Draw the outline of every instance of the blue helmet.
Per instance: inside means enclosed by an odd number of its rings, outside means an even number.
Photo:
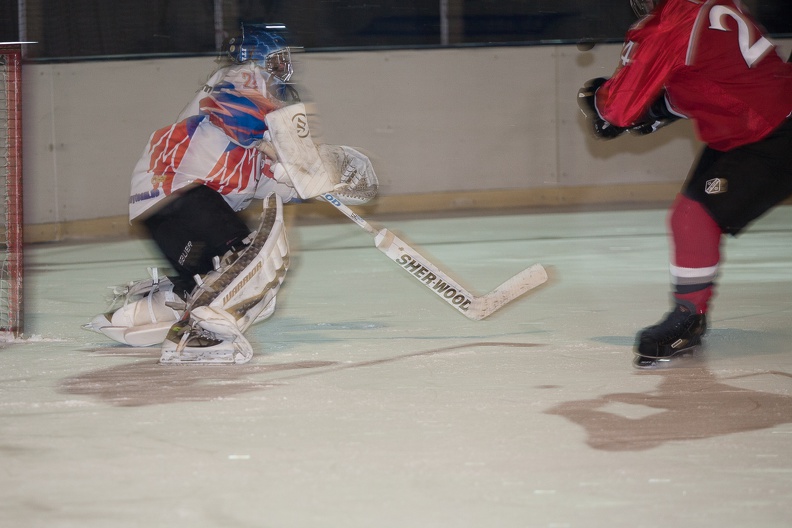
[[[242,23],[242,35],[229,40],[228,47],[228,56],[237,63],[253,62],[264,70],[285,82],[289,80],[293,73],[290,49],[287,45],[283,35],[278,33],[278,29],[282,31],[286,28],[281,24],[246,24]]]

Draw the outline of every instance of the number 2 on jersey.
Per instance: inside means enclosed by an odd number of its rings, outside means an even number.
[[[738,25],[738,42],[741,53],[745,61],[749,68],[762,58],[767,52],[773,48],[773,44],[764,37],[761,37],[752,44],[750,41],[752,36],[752,30],[742,13],[726,6],[718,5],[712,8],[709,13],[710,29],[728,32],[730,29],[725,25],[724,20],[727,17],[734,19]]]

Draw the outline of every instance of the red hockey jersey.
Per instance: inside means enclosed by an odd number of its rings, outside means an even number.
[[[651,15],[641,20],[627,33],[619,67],[613,77],[598,90],[596,98],[597,109],[603,118],[613,124],[626,127],[642,120],[648,108],[665,90],[668,104],[675,113],[694,120],[699,138],[714,149],[725,151],[760,140],[781,124],[792,112],[792,64],[785,62],[738,0],[667,0],[659,5]]]

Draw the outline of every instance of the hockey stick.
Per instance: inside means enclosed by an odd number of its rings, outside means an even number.
[[[321,195],[324,199],[374,237],[376,247],[387,256],[448,304],[471,320],[482,320],[523,294],[547,281],[547,273],[541,264],[535,264],[512,277],[490,292],[482,296],[473,295],[433,264],[416,250],[385,228],[377,229],[341,202],[331,192]]]

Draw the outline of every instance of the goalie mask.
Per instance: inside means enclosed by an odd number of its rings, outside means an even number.
[[[655,0],[630,0],[631,7],[638,18],[641,18],[648,15],[654,8],[658,2]]]
[[[262,69],[284,82],[288,82],[293,74],[291,55],[292,48],[288,47],[282,35],[276,31],[285,29],[283,25],[255,24],[242,24],[242,36],[231,38],[228,44],[228,56],[237,63],[253,62]]]

